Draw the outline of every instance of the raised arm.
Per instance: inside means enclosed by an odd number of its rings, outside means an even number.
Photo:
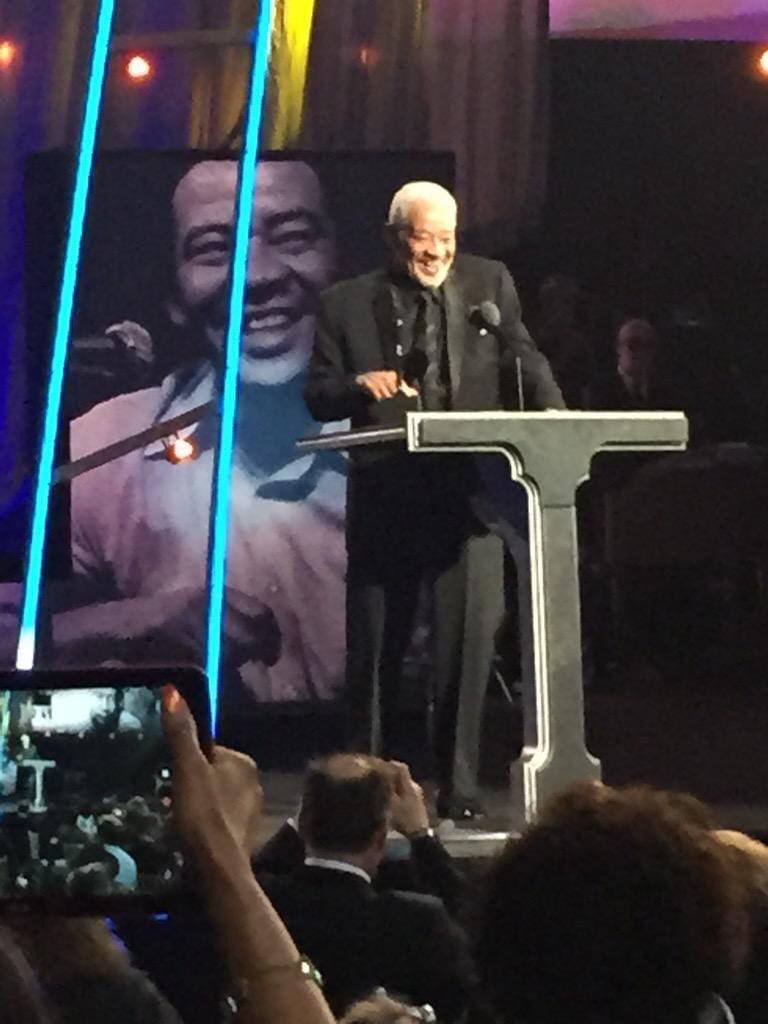
[[[305,967],[295,944],[252,873],[247,851],[255,817],[260,811],[261,793],[256,766],[250,759],[223,748],[215,747],[212,764],[207,761],[199,747],[195,726],[185,702],[172,686],[164,694],[164,726],[173,754],[173,787],[174,817],[188,852],[192,855],[205,888],[209,911],[225,954],[239,1006],[238,1019],[242,1024],[333,1024],[333,1018],[320,989]]]

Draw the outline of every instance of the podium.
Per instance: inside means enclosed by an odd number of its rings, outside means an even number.
[[[405,426],[361,428],[300,441],[298,447],[304,451],[349,449],[362,445],[405,443],[415,457],[424,452],[502,453],[508,461],[511,479],[522,484],[527,494],[529,525],[529,558],[531,583],[534,695],[524,713],[525,744],[520,760],[510,768],[514,824],[531,820],[539,806],[554,793],[578,779],[600,779],[600,764],[586,749],[581,649],[581,631],[575,501],[578,486],[589,476],[591,459],[600,451],[675,451],[687,447],[688,423],[682,412],[546,412],[408,412]]]

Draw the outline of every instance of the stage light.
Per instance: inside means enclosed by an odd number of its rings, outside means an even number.
[[[219,432],[212,492],[208,568],[209,601],[206,640],[206,673],[208,677],[211,714],[215,731],[221,663],[222,632],[225,608],[226,567],[230,506],[230,488],[234,455],[234,441],[237,406],[241,334],[246,295],[246,279],[250,240],[250,228],[266,88],[270,65],[270,48],[276,0],[265,0],[260,4],[253,36],[248,95],[245,111],[242,152],[240,159],[229,289],[228,317],[223,354],[223,369],[219,411]]]
[[[15,61],[17,54],[17,47],[13,42],[7,39],[0,40],[0,68],[9,68]]]
[[[768,77],[768,48],[762,52],[762,53],[758,59],[758,70],[763,76]]]
[[[68,346],[71,330],[80,256],[103,91],[116,0],[100,0],[83,112],[79,149],[76,164],[70,218],[64,254],[58,305],[54,328],[49,378],[38,459],[32,510],[32,517],[15,668],[23,670],[31,669],[34,663],[50,497]]]
[[[127,62],[125,67],[128,77],[135,82],[140,82],[145,81],[152,76],[154,69],[150,60],[146,57],[140,54],[134,54]]]
[[[173,435],[175,436],[168,439],[164,440],[165,450],[165,454],[168,461],[174,464],[178,464],[190,461],[196,458],[199,454],[199,449],[196,443],[190,439]]]

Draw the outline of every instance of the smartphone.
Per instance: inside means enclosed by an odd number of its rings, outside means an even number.
[[[182,853],[171,822],[171,755],[160,725],[162,687],[171,682],[185,698],[195,719],[202,748],[209,754],[212,742],[206,677],[198,668],[173,667],[0,671],[0,914],[11,909],[38,912],[105,915],[133,909],[157,913],[181,908],[191,900]]]

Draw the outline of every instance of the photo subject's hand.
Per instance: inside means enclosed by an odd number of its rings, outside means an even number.
[[[398,374],[391,370],[376,370],[358,375],[355,379],[357,384],[377,401],[380,401],[394,397],[397,393],[400,386],[400,379]]]
[[[394,791],[391,806],[393,827],[407,837],[426,832],[430,825],[422,787],[412,779],[408,766],[402,762],[391,761],[393,787]]]
[[[172,791],[174,820],[182,840],[194,857],[203,864],[219,864],[224,860],[250,856],[252,839],[258,830],[263,804],[263,793],[256,764],[250,757],[215,745],[211,762],[207,760],[200,747],[195,722],[184,699],[171,684],[163,689],[163,727],[173,755]]]
[[[225,592],[225,608],[224,627],[229,659],[233,665],[242,665],[249,661],[261,661],[268,666],[274,665],[280,657],[281,649],[281,633],[272,609],[256,598],[228,586]]]
[[[227,586],[225,590],[223,627],[228,661],[236,667],[251,661],[262,661],[268,666],[274,665],[280,656],[281,636],[273,611],[257,598]],[[172,652],[178,650],[198,664],[204,663],[205,641],[205,626],[208,615],[208,594],[202,589],[190,587],[159,595],[163,600],[158,612],[165,617],[158,630],[163,642],[170,643]]]

